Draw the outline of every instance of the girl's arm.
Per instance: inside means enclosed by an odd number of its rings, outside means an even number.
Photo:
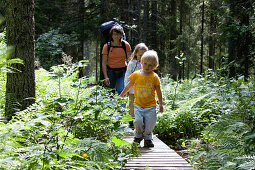
[[[163,105],[162,94],[161,89],[159,84],[157,87],[156,85],[156,91],[158,99],[159,105],[159,111],[162,112],[163,112]]]
[[[129,81],[129,77],[132,73],[133,68],[134,70],[134,65],[132,61],[130,61],[127,67],[126,73],[125,74],[124,85],[126,86],[130,80]]]
[[[131,89],[134,84],[134,82],[133,84],[130,80],[129,82],[125,87],[119,96],[122,97],[124,97],[127,92]]]

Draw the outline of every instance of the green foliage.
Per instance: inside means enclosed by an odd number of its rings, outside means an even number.
[[[165,109],[164,113],[158,115],[158,120],[154,132],[158,134],[160,138],[164,139],[171,147],[182,148],[182,139],[187,139],[196,138],[200,136],[200,132],[209,124],[217,118],[217,114],[214,109],[217,95],[214,83],[209,81],[204,78],[198,78],[194,80],[187,80],[179,82],[174,82],[165,78],[162,83],[162,90],[164,95]]]
[[[17,70],[13,70],[13,67],[12,69],[11,64],[17,63],[21,64],[23,63],[22,60],[15,58],[17,59],[8,59],[12,51],[12,47],[7,47],[5,38],[5,33],[0,33],[0,76],[2,72],[3,73],[14,71],[19,71]]]
[[[165,107],[165,112],[158,115],[158,120],[154,132],[169,145],[175,149],[189,149],[189,162],[197,164],[197,169],[250,169],[254,168],[255,131],[254,129],[255,119],[254,114],[255,86],[254,79],[249,79],[249,82],[244,81],[244,77],[240,77],[236,80],[234,79],[230,80],[223,78],[218,78],[211,71],[203,77],[199,77],[193,80],[187,80],[178,82],[174,82],[167,78],[162,79],[162,89],[164,97]]]
[[[121,140],[121,135],[130,129],[127,126],[128,119],[125,112],[118,112],[118,106],[122,103],[117,98],[106,89],[98,86],[89,87],[87,79],[78,79],[73,76],[76,72],[67,71],[59,72],[65,66],[59,66],[60,69],[56,69],[52,74],[42,69],[36,71],[37,92],[37,100],[35,104],[23,111],[18,113],[10,123],[6,124],[0,123],[0,169],[10,169],[11,166],[14,169],[109,169],[121,169],[122,165],[133,155],[135,155],[139,152],[137,146],[130,144],[125,141]],[[59,88],[61,85],[61,97],[59,97]],[[85,152],[87,157],[81,157]],[[69,74],[69,72],[75,73]]]
[[[62,54],[64,47],[71,46],[78,44],[77,35],[74,33],[70,34],[61,34],[59,30],[60,29],[54,29],[50,31],[39,36],[37,40],[36,41],[36,49],[35,47],[36,52],[36,56],[39,60],[42,67],[46,69],[48,69],[52,66],[54,65],[61,64],[61,60]]]
[[[200,166],[204,168],[219,167],[223,167],[233,169],[252,169],[254,166],[254,159],[251,157],[254,156],[255,143],[254,132],[254,99],[255,94],[254,87],[255,87],[253,79],[248,83],[244,81],[243,77],[241,77],[237,80],[232,80],[222,87],[222,93],[218,95],[221,97],[221,105],[224,105],[224,109],[221,110],[222,114],[220,119],[206,129],[203,133],[209,135],[213,143],[213,147],[209,147],[203,155],[193,158],[196,160],[202,157],[208,161],[208,163],[202,162]],[[251,163],[248,166],[247,162]]]
[[[1,117],[3,116],[5,101],[5,92],[6,74],[8,72],[15,72],[20,71],[15,69],[12,66],[12,64],[19,63],[19,64],[23,64],[23,61],[19,59],[15,58],[16,59],[9,59],[10,56],[12,52],[13,51],[11,47],[7,47],[6,42],[5,36],[5,32],[1,33],[0,34],[0,88],[1,86],[0,95],[0,121],[2,121]],[[0,25],[1,23],[1,17],[0,19]]]
[[[90,86],[88,79],[77,79],[77,65],[68,66],[60,65],[52,68],[52,73],[42,69],[36,71],[37,92],[37,101],[34,105],[19,113],[12,121],[7,124],[0,123],[0,168],[7,169],[11,166],[15,169],[108,169],[121,169],[122,164],[126,162],[130,157],[139,154],[136,146],[122,140],[121,136],[130,130],[127,126],[129,119],[125,112],[119,112],[118,108],[122,102],[113,94],[109,90],[99,86]],[[165,109],[164,113],[159,113],[157,122],[154,132],[169,145],[175,149],[189,149],[189,162],[194,163],[200,169],[251,169],[255,166],[254,158],[255,140],[254,121],[255,83],[254,78],[245,83],[243,76],[236,80],[230,80],[219,78],[209,71],[204,77],[199,76],[195,79],[175,82],[166,77],[162,79],[162,89]],[[84,152],[88,156],[83,157]]]

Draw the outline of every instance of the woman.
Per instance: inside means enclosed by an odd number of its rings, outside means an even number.
[[[130,44],[126,41],[122,40],[123,34],[123,33],[122,29],[118,26],[113,26],[110,31],[110,47],[108,52],[108,47],[109,43],[107,43],[103,46],[102,53],[102,66],[104,77],[104,81],[106,85],[107,86],[113,89],[117,88],[118,94],[120,94],[124,88],[124,79],[127,66],[127,62],[131,54],[131,49]],[[125,45],[126,49],[126,53],[122,46],[121,45]]]

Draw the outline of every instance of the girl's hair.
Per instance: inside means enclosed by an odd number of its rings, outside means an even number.
[[[137,61],[137,53],[141,50],[148,51],[148,47],[144,44],[146,43],[140,43],[136,45],[134,50],[131,56],[131,60],[132,60],[136,59]]]
[[[157,52],[153,50],[149,50],[147,51],[143,54],[143,55],[141,59],[141,63],[146,60],[147,61],[148,61],[154,64],[155,66],[155,68],[157,68],[159,64]]]
[[[112,27],[109,33],[110,37],[110,41],[114,40],[112,38],[113,32],[115,32],[121,34],[123,37],[123,32],[121,28],[118,26],[116,25]],[[120,40],[121,42],[121,39]]]

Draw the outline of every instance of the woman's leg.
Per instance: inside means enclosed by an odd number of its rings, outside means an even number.
[[[110,84],[109,88],[112,88],[113,90],[114,93],[116,89],[116,80],[117,80],[115,71],[114,70],[110,70],[110,68],[107,72],[110,82]]]
[[[124,83],[125,73],[126,71],[125,70],[121,70],[120,72],[119,70],[117,81],[117,87],[118,95],[123,91],[124,87]]]

